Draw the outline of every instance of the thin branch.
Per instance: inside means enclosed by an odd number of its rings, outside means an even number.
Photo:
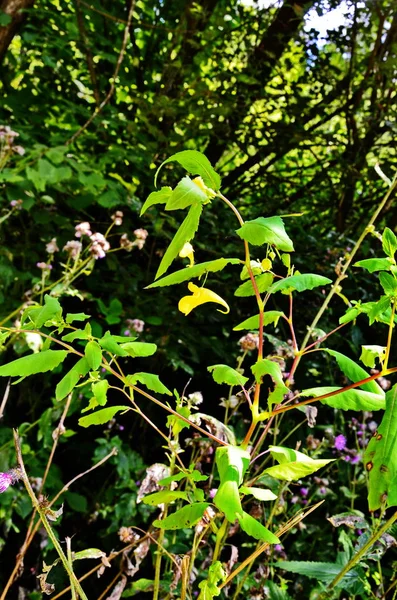
[[[86,122],[66,143],[66,145],[72,144],[89,126],[92,122],[110,101],[115,91],[117,78],[125,55],[127,43],[130,35],[130,28],[134,11],[136,0],[131,0],[126,26],[124,32],[122,44],[111,83],[108,93]]]

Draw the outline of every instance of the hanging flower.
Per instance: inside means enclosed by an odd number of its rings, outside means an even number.
[[[206,288],[202,287],[201,288],[189,281],[188,288],[192,292],[193,296],[184,296],[179,302],[178,309],[187,316],[193,309],[202,304],[209,302],[214,302],[220,304],[226,308],[226,311],[217,310],[225,314],[230,313],[230,309],[227,303],[218,295],[214,292]]]
[[[179,257],[184,258],[189,258],[190,262],[190,267],[194,266],[194,250],[192,245],[188,242],[186,242],[183,247],[179,253]]]
[[[8,472],[0,472],[0,493],[5,492],[9,486],[15,484],[22,476],[21,472],[19,468],[10,469]]]

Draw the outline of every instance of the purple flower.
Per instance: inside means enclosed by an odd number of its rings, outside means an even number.
[[[17,469],[12,469],[7,472],[0,472],[0,493],[2,493],[6,491],[10,485],[12,485],[21,478],[21,473],[20,469],[16,468]]]
[[[273,550],[276,552],[280,552],[284,549],[283,548],[281,544],[276,544],[273,546]]]
[[[305,498],[309,493],[309,489],[304,487],[302,487],[301,489],[300,487],[300,491],[299,489],[301,495]]]
[[[6,491],[8,487],[12,484],[13,481],[12,476],[10,473],[0,473],[0,493],[2,493]]]
[[[344,435],[339,435],[335,438],[334,443],[335,450],[342,451],[346,448],[346,445],[347,441]]]

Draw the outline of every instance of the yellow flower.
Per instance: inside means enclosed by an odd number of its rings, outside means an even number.
[[[206,186],[203,180],[200,176],[198,176],[192,180],[201,190],[205,192],[208,198],[211,199],[215,197],[216,196],[216,192],[212,189]]]
[[[190,266],[191,268],[194,264],[194,250],[192,245],[188,242],[186,242],[183,247],[179,253],[179,257],[184,258],[189,258],[190,262],[189,268]]]
[[[229,313],[230,309],[228,305],[219,295],[208,289],[203,287],[199,287],[191,282],[188,283],[188,288],[192,293],[194,295],[183,297],[179,302],[178,309],[187,316],[193,309],[202,304],[209,302],[213,302],[218,303],[225,307],[227,311],[217,310],[225,314]]]

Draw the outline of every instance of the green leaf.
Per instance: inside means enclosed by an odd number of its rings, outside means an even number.
[[[200,582],[198,586],[201,591],[198,600],[213,600],[213,598],[221,594],[221,590],[218,586],[219,582],[223,582],[226,578],[227,575],[220,561],[216,561],[210,565],[208,572],[208,576],[207,580]]]
[[[349,307],[346,312],[343,316],[339,318],[339,324],[342,324],[350,322],[356,319],[356,318],[361,312],[360,308],[353,306],[355,307]]]
[[[116,336],[112,336],[108,330],[104,336],[100,339],[98,341],[101,347],[111,353],[117,356],[128,356],[128,352],[121,347],[117,344]]]
[[[266,469],[263,472],[277,479],[289,481],[294,481],[311,474],[335,460],[333,459],[320,459],[316,460],[298,451],[283,447],[275,446],[269,446],[272,457],[281,464]]]
[[[123,598],[128,597],[132,597],[143,592],[148,592],[153,590],[154,581],[145,578],[141,578],[131,583],[129,587],[123,592],[122,596]]]
[[[0,376],[7,376],[12,377],[16,376],[20,377],[24,377],[53,370],[55,368],[63,362],[68,353],[64,350],[44,350],[44,351],[26,356],[15,360],[0,367]]]
[[[335,358],[341,371],[354,383],[358,382],[367,378],[370,376],[365,370],[351,359],[339,352],[329,349],[322,349]],[[361,389],[378,395],[384,398],[384,392],[377,382],[373,380],[360,386]]]
[[[173,191],[167,202],[165,209],[169,211],[180,209],[184,209],[194,204],[202,204],[208,201],[208,198],[205,192],[187,176],[181,180]]]
[[[159,204],[166,204],[170,197],[172,192],[172,188],[167,186],[160,189],[162,190],[155,191],[150,194],[147,199],[143,205],[141,209],[140,216],[141,216],[145,213],[147,209],[154,205]]]
[[[237,446],[228,445],[216,448],[216,461],[221,483],[229,480],[237,482],[238,486],[242,484],[244,475],[248,468],[250,459],[250,456],[248,452]]]
[[[236,515],[242,529],[249,535],[259,540],[273,544],[280,543],[280,539],[271,532],[258,521],[250,515],[244,511],[242,514],[237,513]]]
[[[153,506],[156,506],[162,504],[168,504],[173,501],[177,499],[183,499],[188,500],[188,496],[187,492],[176,491],[166,490],[153,493],[146,496],[142,499],[143,503]]]
[[[74,492],[68,491],[65,495],[66,500],[69,505],[74,511],[83,513],[87,512],[88,505],[87,498],[81,494]]]
[[[87,315],[84,313],[70,313],[66,315],[66,323],[69,324],[73,323],[75,321],[83,321],[91,317],[89,316],[91,315]]]
[[[195,526],[202,517],[205,511],[211,504],[204,502],[199,502],[184,507],[178,510],[174,513],[161,520],[157,520],[153,521],[153,526],[163,529],[170,530],[183,529]]]
[[[138,342],[129,342],[127,343],[122,343],[121,347],[129,356],[134,357],[145,357],[152,356],[157,350],[157,345],[152,343]]]
[[[368,473],[369,487],[369,492],[368,499],[370,512],[379,509],[383,506],[397,506],[397,391],[397,384],[393,388],[386,393],[386,409],[380,425],[373,435],[368,445],[364,455],[364,464]]]
[[[393,297],[397,296],[397,281],[391,274],[384,272],[380,272],[379,277],[380,282],[385,292],[386,296]]]
[[[12,17],[8,14],[2,11],[0,11],[0,27],[5,27],[9,25],[12,21]]]
[[[325,583],[331,583],[335,577],[339,574],[343,567],[343,565],[338,563],[316,562],[306,561],[280,561],[274,564],[274,566],[283,569],[283,570],[316,579]],[[340,583],[340,586],[346,585],[346,580],[352,579],[355,580],[359,579],[360,575],[356,569],[351,569],[345,576]]]
[[[285,230],[283,221],[279,216],[266,218],[260,217],[250,221],[246,221],[242,227],[236,231],[240,238],[248,242],[253,245],[262,245],[266,243],[273,245],[280,250],[286,252],[290,252],[294,251],[293,243],[292,242]]]
[[[361,267],[367,270],[368,272],[373,273],[377,271],[384,271],[382,270],[389,271],[391,266],[390,261],[386,258],[374,258],[372,259],[367,259],[357,262],[353,266],[357,267]]]
[[[208,371],[212,373],[213,378],[216,383],[220,384],[224,383],[231,386],[237,386],[235,385],[243,386],[249,379],[234,369],[226,365],[220,364],[208,366]]]
[[[340,393],[328,398],[320,400],[322,404],[325,404],[334,408],[345,410],[355,410],[360,411],[364,410],[368,411],[383,410],[385,406],[385,401],[384,394],[381,395],[355,388],[350,390]],[[338,390],[342,388],[328,386],[308,389],[300,392],[300,396],[305,397],[318,397]]]
[[[221,180],[219,176],[213,168],[210,162],[205,155],[195,150],[189,150],[185,151],[179,152],[170,157],[161,164],[156,173],[154,183],[157,184],[157,179],[159,171],[165,164],[176,161],[191,174],[201,176],[206,186],[216,191],[220,188]]]
[[[76,340],[76,339],[81,340],[87,340],[90,336],[87,331],[79,329],[80,330],[73,331],[63,336],[62,339],[63,341],[72,342]]]
[[[238,514],[242,514],[243,511],[237,481],[227,480],[221,483],[213,500],[215,506],[225,514],[227,520],[233,523],[236,519]]]
[[[166,486],[173,482],[178,482],[186,478],[193,482],[199,482],[208,480],[208,476],[201,474],[198,470],[194,469],[191,471],[186,471],[188,472],[183,471],[160,480],[158,485]]]
[[[390,310],[390,298],[387,296],[382,296],[378,302],[374,303],[368,312],[369,321],[370,325],[379,319],[380,315],[383,315],[386,311]],[[389,323],[390,319],[388,317],[387,322]],[[384,320],[381,321],[384,322]]]
[[[85,350],[85,357],[91,369],[95,371],[98,369],[101,364],[102,360],[102,353],[101,348],[97,342],[93,341],[89,341],[86,345]]]
[[[157,279],[166,272],[183,247],[185,243],[190,241],[193,237],[198,228],[200,217],[203,209],[202,204],[192,205],[186,217],[176,233],[165,253],[160,264],[155,277]]]
[[[43,307],[41,307],[34,309],[29,312],[29,316],[37,328],[41,328],[46,322],[55,318],[58,320],[62,317],[62,308],[58,300],[55,298],[46,294],[44,298],[45,303]]]
[[[146,386],[147,388],[160,394],[172,395],[172,392],[160,381],[159,376],[151,373],[140,372],[133,375],[127,376],[127,380],[132,386],[139,382]]]
[[[80,426],[85,427],[85,428],[92,425],[101,425],[106,423],[112,419],[118,412],[132,410],[127,406],[113,406],[103,409],[99,410],[88,415],[80,418],[78,422]]]
[[[273,381],[275,386],[273,391],[271,391],[268,397],[268,406],[271,410],[272,405],[280,403],[285,395],[289,392],[289,388],[285,386],[280,366],[279,364],[268,359],[262,359],[256,362],[251,368],[257,383],[262,383],[262,378],[266,375],[270,375]]]
[[[386,227],[383,233],[382,238],[382,244],[383,250],[387,256],[393,259],[395,253],[397,249],[397,238],[393,231],[390,228]]]
[[[93,383],[91,387],[95,399],[98,405],[105,406],[107,402],[107,392],[109,385],[108,381],[104,378],[103,380]]]
[[[381,364],[385,357],[386,347],[377,345],[363,345],[361,354],[360,359],[366,367],[373,368],[375,367],[376,360],[377,358]]]
[[[268,291],[273,281],[274,277],[272,273],[268,272],[255,277],[255,279],[259,292],[262,293]],[[251,280],[247,280],[236,289],[234,295],[238,297],[246,297],[255,295],[255,291],[252,284]]]
[[[326,285],[333,282],[329,278],[319,275],[306,273],[308,274],[303,274],[287,277],[274,283],[268,291],[269,293],[273,293],[284,290],[288,293],[291,291],[303,292],[304,291],[313,289],[320,286]]]
[[[226,258],[222,258],[197,264],[191,267],[186,267],[159,280],[149,285],[146,289],[171,285],[181,283],[189,280],[193,278],[198,278],[208,272],[215,272],[223,270],[228,264],[239,264],[242,262],[238,259],[234,258],[224,259]]]
[[[246,495],[252,495],[257,499],[261,501],[272,501],[277,499],[277,495],[270,490],[261,488],[253,487],[240,486],[240,492]]]
[[[106,556],[105,552],[99,549],[95,548],[89,548],[84,550],[76,552],[73,552],[73,560],[90,559],[98,559],[103,557]]]
[[[56,387],[56,400],[60,401],[68,395],[81,380],[82,378],[86,376],[90,369],[90,367],[86,358],[81,358],[70,370],[61,380]]]
[[[233,328],[234,331],[247,330],[259,330],[259,314],[245,320],[238,325]],[[279,318],[285,315],[284,313],[279,311],[265,311],[264,314],[264,327],[272,323],[273,323],[276,328]]]

